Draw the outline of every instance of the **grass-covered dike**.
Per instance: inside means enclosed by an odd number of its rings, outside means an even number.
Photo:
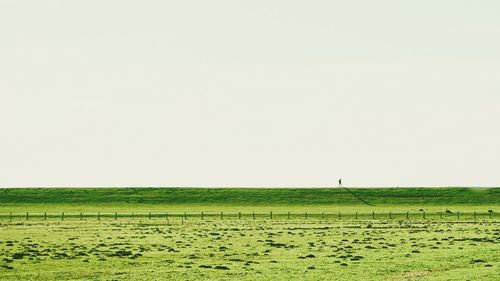
[[[107,204],[218,204],[241,205],[356,205],[364,204],[344,188],[1,188],[0,193],[0,204]],[[500,204],[500,188],[460,188],[451,187],[447,188],[350,188],[351,191],[371,204],[376,205],[441,205],[445,204],[454,205],[493,205]]]

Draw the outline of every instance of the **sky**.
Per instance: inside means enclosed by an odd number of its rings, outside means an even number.
[[[444,0],[402,1],[396,0],[310,1],[276,0],[230,1],[212,0],[161,1],[99,0],[71,1],[63,0],[39,1],[0,0],[0,187],[40,186],[44,187],[125,186],[284,187],[335,186],[341,176],[345,186],[500,186],[500,1],[470,1]]]

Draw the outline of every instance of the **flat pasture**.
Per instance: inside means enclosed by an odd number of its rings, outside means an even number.
[[[0,259],[0,276],[2,280],[254,280],[258,278],[264,280],[412,280],[497,280],[500,263],[500,224],[489,220],[472,221],[386,220],[354,220],[332,221],[317,219],[305,220],[228,220],[172,219],[168,221],[157,219],[138,219],[116,220],[107,218],[99,221],[70,219],[64,221],[54,220],[15,221],[1,222]]]

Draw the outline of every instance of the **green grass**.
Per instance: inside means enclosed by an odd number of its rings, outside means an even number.
[[[67,220],[0,222],[0,280],[265,280],[497,280],[500,263],[498,248],[500,241],[500,230],[497,222],[489,220],[473,222],[434,221],[418,220],[414,221],[382,220],[371,221],[273,220],[188,220],[183,222],[179,219],[167,221],[159,220],[132,219],[115,221],[111,219],[98,221],[94,219],[81,221],[73,219]]]
[[[125,204],[224,204],[247,205],[327,205],[331,204],[340,205],[347,205],[360,204],[359,200],[344,189],[338,188],[219,188],[215,189],[205,188],[25,188],[7,189],[0,189],[0,204],[12,203],[77,204],[100,204],[104,203]],[[445,202],[451,205],[468,204],[498,204],[500,200],[500,188],[351,188],[352,191],[373,205],[396,205],[400,204],[415,205],[441,205]]]
[[[93,212],[127,212],[131,211],[144,212],[202,212],[239,212],[266,212],[270,211],[283,212],[356,212],[403,212],[424,209],[428,211],[443,211],[447,209],[466,211],[478,211],[497,210],[500,205],[500,188],[365,188],[351,189],[354,193],[372,205],[366,205],[344,189],[332,188],[270,188],[266,189],[248,188],[222,188],[218,189],[198,188],[55,188],[48,189],[36,188],[17,188],[15,189],[0,189],[0,212],[57,212],[61,211],[74,212],[88,211]]]
[[[366,205],[344,189],[330,188],[259,189],[158,188],[90,188],[80,189],[58,188],[52,189],[24,188],[20,189],[0,189],[0,280],[273,280],[497,280],[500,257],[498,246],[500,242],[500,228],[498,210],[500,206],[500,188],[403,188],[351,189],[354,193],[370,203]],[[43,212],[49,212],[46,221]],[[97,211],[102,215],[98,221]],[[472,217],[475,210],[478,218]]]

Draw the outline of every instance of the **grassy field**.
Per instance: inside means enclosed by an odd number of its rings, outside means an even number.
[[[432,188],[352,189],[353,193],[342,189],[119,189],[0,189],[0,280],[292,280],[497,280],[500,264],[500,227],[497,212],[500,206],[500,189]],[[45,220],[41,212],[51,212]],[[360,197],[371,205],[363,204],[356,196]],[[7,218],[11,211],[16,215],[11,219]],[[474,219],[472,211],[478,211],[478,216]],[[31,212],[27,221],[24,212]],[[98,220],[96,212],[102,212]]]

